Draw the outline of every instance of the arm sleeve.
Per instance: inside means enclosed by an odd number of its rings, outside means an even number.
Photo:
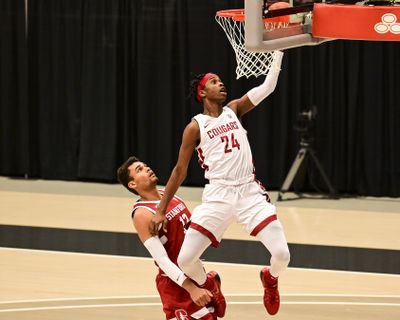
[[[168,256],[166,251],[164,247],[158,237],[159,236],[154,236],[144,241],[144,245],[151,255],[156,262],[160,269],[164,271],[164,272],[169,278],[180,286],[181,286],[187,277],[184,274],[179,268],[179,267],[172,262]]]
[[[274,91],[277,84],[278,79],[280,71],[283,55],[283,51],[275,51],[272,64],[264,82],[259,86],[252,89],[248,91],[247,95],[249,99],[255,107],[257,105]]]

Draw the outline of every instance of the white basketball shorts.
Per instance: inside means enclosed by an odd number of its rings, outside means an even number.
[[[207,236],[211,241],[213,246],[217,247],[224,233],[230,224],[235,221],[242,225],[245,231],[250,235],[254,236],[267,225],[271,222],[277,219],[275,206],[268,202],[269,198],[264,188],[258,182],[255,181],[237,186],[229,186],[217,184],[207,184],[204,189],[202,199],[202,204],[198,206],[193,210],[190,227],[197,230]]]

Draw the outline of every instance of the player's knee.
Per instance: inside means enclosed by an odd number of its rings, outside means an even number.
[[[287,265],[289,264],[290,260],[290,253],[288,248],[286,247],[287,248],[282,248],[276,251],[274,255],[274,258],[277,262],[278,260],[280,264],[288,266]]]

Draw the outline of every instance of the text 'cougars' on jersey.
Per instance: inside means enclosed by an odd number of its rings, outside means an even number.
[[[172,219],[186,208],[184,204],[182,203],[178,203],[178,205],[177,205],[167,213],[166,212],[166,217],[169,221],[172,220]]]
[[[234,121],[229,123],[221,125],[206,132],[210,139],[211,139],[219,135],[235,129],[239,129],[239,127],[236,121]]]

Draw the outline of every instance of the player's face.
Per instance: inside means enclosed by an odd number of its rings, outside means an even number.
[[[135,189],[139,194],[143,190],[147,190],[153,188],[157,185],[158,179],[154,172],[153,172],[149,166],[142,162],[134,162],[129,168],[130,175],[132,179],[128,184],[129,187]]]
[[[205,87],[205,90],[207,94],[207,98],[211,100],[216,100],[221,103],[225,101],[227,96],[227,91],[223,83],[219,77],[218,76],[214,76],[207,80]]]

